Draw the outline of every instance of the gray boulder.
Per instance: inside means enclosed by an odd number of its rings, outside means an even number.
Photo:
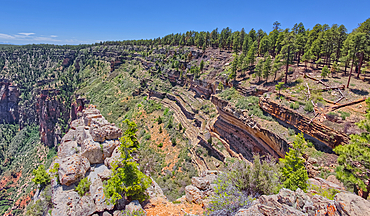
[[[131,214],[133,211],[137,211],[141,210],[144,211],[138,200],[135,200],[131,202],[126,206],[126,211],[130,212]]]
[[[90,192],[93,199],[95,203],[95,209],[97,212],[101,212],[105,210],[111,210],[115,207],[114,206],[113,204],[108,205],[106,202],[106,200],[103,189],[103,184],[100,178],[97,178],[90,186]]]
[[[68,141],[66,142],[62,142],[58,147],[58,154],[57,152],[58,158],[62,159],[73,155],[77,153],[78,146],[76,141]]]
[[[81,155],[87,158],[91,164],[96,164],[103,163],[103,150],[101,146],[98,142],[94,142],[93,140],[87,139],[89,140],[84,140],[84,141],[81,147]]]
[[[204,178],[200,177],[192,177],[192,181],[191,179],[193,185],[197,187],[198,189],[203,190],[207,190],[210,186],[210,182]]]
[[[68,186],[78,181],[79,181],[80,178],[84,176],[86,172],[90,167],[90,163],[88,159],[86,157],[77,155],[76,154],[71,156],[70,156],[61,160],[60,168],[59,169],[58,174],[60,182],[62,185],[66,185]]]
[[[363,216],[368,215],[370,214],[370,202],[357,195],[349,193],[342,192],[335,195],[334,199],[339,212],[343,215]]]
[[[196,187],[192,185],[189,185],[185,187],[185,192],[186,200],[189,202],[193,202],[199,204],[203,203],[202,202],[203,195],[201,191]]]

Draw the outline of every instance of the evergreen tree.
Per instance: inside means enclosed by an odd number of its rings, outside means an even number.
[[[111,177],[104,186],[104,193],[107,198],[108,203],[116,204],[117,200],[121,199],[123,194],[131,200],[138,199],[136,200],[143,201],[145,198],[145,191],[149,186],[151,182],[151,179],[142,173],[138,168],[138,164],[133,160],[132,153],[139,147],[139,143],[136,136],[137,128],[136,124],[133,122],[131,122],[126,119],[124,122],[127,126],[127,130],[124,132],[124,136],[120,137],[121,144],[118,149],[121,155],[120,160],[113,163],[113,167]]]
[[[263,76],[266,80],[266,84],[268,80],[268,78],[269,74],[270,76],[271,70],[271,65],[272,61],[270,56],[269,55],[264,63],[263,68]]]
[[[199,68],[200,66],[200,71],[203,71],[204,67],[204,62],[205,61],[201,60],[200,64]]]
[[[305,162],[304,158],[302,157],[303,151],[306,147],[306,142],[303,133],[299,133],[295,138],[293,144],[293,148],[289,148],[289,152],[286,153],[285,158],[281,158],[280,161],[283,165],[282,170],[283,180],[284,178],[283,186],[294,191],[299,188],[305,191],[307,188],[307,184],[308,176],[307,171],[304,164]]]
[[[258,82],[260,82],[260,79],[262,75],[263,65],[263,61],[261,60],[259,60],[256,66],[255,71],[256,77],[257,75],[259,79]]]
[[[295,36],[292,31],[291,33],[287,34],[282,44],[283,46],[281,52],[284,62],[286,66],[285,79],[285,85],[287,82],[289,65],[293,63],[293,53],[295,49]]]
[[[339,165],[336,170],[336,175],[339,180],[345,183],[349,182],[354,185],[355,192],[359,195],[358,190],[359,189],[363,190],[362,197],[366,200],[368,196],[370,191],[370,150],[369,146],[370,140],[370,109],[365,116],[367,118],[355,124],[364,131],[360,134],[354,134],[350,135],[350,144],[337,146],[334,150],[339,156],[337,159]],[[369,108],[370,108],[370,98],[366,100],[366,102]]]
[[[328,76],[329,70],[327,66],[325,65],[322,69],[321,76],[322,78],[326,78]]]

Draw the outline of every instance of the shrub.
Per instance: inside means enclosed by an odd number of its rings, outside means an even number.
[[[78,185],[75,189],[81,197],[85,195],[88,191],[89,192],[91,181],[86,177],[82,179],[81,179]]]
[[[163,143],[159,143],[158,146],[160,148],[164,147],[163,146]]]
[[[308,112],[312,112],[314,109],[312,104],[311,101],[307,101],[304,107],[304,110]]]
[[[163,121],[161,117],[159,115],[157,120],[158,124],[161,124]]]
[[[210,215],[232,215],[240,209],[243,208],[248,208],[253,200],[253,198],[261,195],[277,193],[281,187],[279,168],[279,165],[275,163],[273,159],[269,157],[262,161],[259,155],[254,155],[254,164],[252,165],[244,161],[237,161],[229,167],[227,172],[221,174],[216,183],[215,195],[211,197],[211,201],[207,213]]]
[[[290,103],[290,108],[295,109],[293,110],[297,110],[299,107],[300,106],[298,102],[293,102],[295,103]]]
[[[344,120],[351,115],[350,114],[350,113],[342,111],[338,111],[339,114],[340,112],[342,120]]]
[[[50,183],[50,177],[48,173],[46,171],[43,165],[40,165],[37,170],[33,170],[33,172],[34,178],[32,180],[34,183],[40,185],[42,187]]]
[[[174,136],[171,140],[173,146],[174,146],[178,143],[176,143],[176,138]]]
[[[291,136],[295,135],[295,130],[291,128],[288,128],[288,135]]]

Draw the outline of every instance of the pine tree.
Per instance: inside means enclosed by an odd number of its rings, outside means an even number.
[[[322,78],[326,78],[328,76],[329,70],[327,66],[325,65],[322,69],[321,76]]]
[[[284,179],[283,186],[294,191],[299,188],[305,191],[307,188],[307,184],[308,176],[307,171],[304,164],[306,162],[302,156],[303,151],[306,147],[306,142],[303,133],[299,133],[295,138],[293,144],[293,148],[289,148],[289,152],[287,152],[284,159],[281,158],[280,161],[283,165],[282,170],[281,168],[282,174]]]
[[[263,68],[263,77],[266,78],[266,84],[268,80],[268,78],[269,74],[270,76],[271,70],[271,65],[272,61],[270,56],[269,55],[264,63]]]
[[[370,128],[370,110],[369,108],[365,116],[367,118],[355,124],[361,129],[365,131],[360,134],[356,134],[350,135],[350,144],[337,146],[334,150],[339,156],[337,159],[339,165],[336,170],[336,175],[339,180],[343,182],[349,182],[354,185],[356,194],[358,194],[358,189],[363,190],[362,196],[365,200],[368,197],[370,190]],[[370,99],[367,99],[366,102],[368,106],[370,108]]]
[[[258,82],[260,82],[260,79],[262,75],[263,63],[263,61],[261,60],[259,61],[258,62],[255,69],[256,73],[256,77],[257,75],[259,79]]]
[[[283,55],[284,62],[286,66],[285,79],[285,85],[287,82],[288,74],[288,70],[289,66],[293,61],[293,52],[295,49],[295,36],[292,31],[291,33],[287,34],[282,44],[283,46],[281,51],[282,57]]]
[[[199,68],[200,66],[200,71],[203,71],[204,67],[204,62],[205,61],[201,60],[200,64]]]

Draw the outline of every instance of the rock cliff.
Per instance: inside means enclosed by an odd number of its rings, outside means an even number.
[[[244,158],[250,159],[252,155],[252,152],[259,152],[263,154],[268,153],[277,158],[284,156],[289,147],[287,141],[267,129],[263,128],[259,124],[249,117],[247,111],[241,111],[230,105],[228,102],[218,98],[212,95],[211,99],[212,103],[216,105],[219,116],[211,127],[211,131],[217,134],[229,144],[231,149],[236,152],[243,155]]]
[[[341,145],[348,144],[349,140],[348,136],[345,134],[334,130],[316,121],[312,121],[308,117],[304,116],[293,110],[283,105],[279,104],[268,98],[260,97],[259,104],[262,109],[266,112],[279,119],[297,128],[301,131],[319,140],[324,143],[331,148]]]
[[[7,80],[4,79],[0,79],[0,124],[9,123],[18,123],[19,119],[18,102],[20,93],[18,88],[11,83]]]

